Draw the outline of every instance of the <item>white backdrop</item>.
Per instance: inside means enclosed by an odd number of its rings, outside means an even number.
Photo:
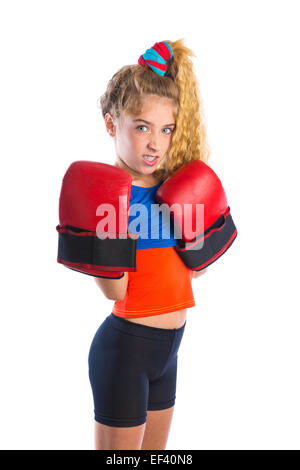
[[[91,340],[99,325],[111,311],[113,302],[106,299],[91,277],[74,272],[56,263],[57,249],[58,198],[63,174],[72,161],[83,159],[114,163],[114,147],[106,132],[97,102],[112,75],[123,65],[137,62],[139,56],[157,41],[182,39],[197,55],[194,61],[204,105],[213,167],[222,180],[239,235],[228,252],[201,277],[192,281],[197,306],[189,309],[186,329],[179,353],[176,406],[167,449],[300,449],[299,371],[299,218],[298,214],[299,136],[299,20],[296,1],[187,1],[116,2],[60,0],[1,1],[0,14],[1,67],[0,107],[1,119],[1,299],[0,354],[1,361],[0,442],[1,449],[93,449],[93,402],[88,376],[87,358]]]

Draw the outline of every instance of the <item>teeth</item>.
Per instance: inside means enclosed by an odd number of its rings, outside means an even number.
[[[157,157],[144,156],[144,158],[150,161],[156,160],[154,159]]]

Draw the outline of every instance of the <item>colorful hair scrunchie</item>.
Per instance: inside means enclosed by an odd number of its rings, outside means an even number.
[[[160,76],[164,76],[166,72],[167,68],[167,61],[173,57],[171,46],[167,43],[163,41],[162,42],[156,43],[149,49],[147,49],[145,53],[139,57],[138,64],[149,67]]]

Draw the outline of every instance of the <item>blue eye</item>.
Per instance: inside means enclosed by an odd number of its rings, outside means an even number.
[[[147,126],[143,125],[139,126],[135,129],[139,129],[138,130],[142,128],[147,128]],[[168,129],[170,132],[166,134],[169,134],[173,132],[174,131],[170,128],[165,128],[163,129]]]

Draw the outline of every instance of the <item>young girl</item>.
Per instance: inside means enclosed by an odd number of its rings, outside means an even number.
[[[115,166],[128,172],[132,178],[130,202],[129,228],[139,234],[136,256],[136,272],[125,272],[123,277],[118,279],[94,278],[106,297],[115,301],[112,312],[99,327],[91,344],[89,355],[89,375],[93,393],[95,409],[95,449],[165,449],[175,404],[177,363],[177,355],[186,324],[187,309],[195,305],[191,282],[192,278],[200,276],[206,269],[196,272],[186,267],[174,249],[177,244],[172,225],[169,238],[161,236],[167,220],[163,213],[160,217],[155,196],[160,185],[179,168],[193,160],[208,161],[209,154],[197,82],[190,57],[195,55],[179,40],[158,42],[140,57],[137,64],[122,67],[111,79],[100,103],[107,131],[114,140],[116,153]],[[142,204],[147,210],[143,213],[138,226],[134,226],[134,204]]]

